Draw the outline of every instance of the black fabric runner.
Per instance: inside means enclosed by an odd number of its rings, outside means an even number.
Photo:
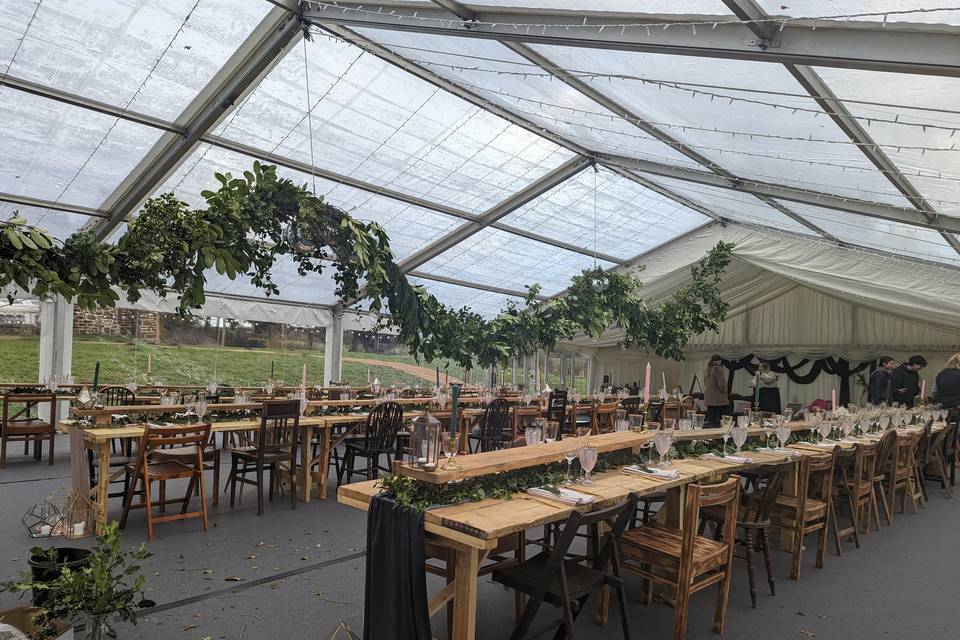
[[[791,381],[798,384],[810,384],[822,373],[839,376],[841,380],[838,400],[838,404],[842,406],[850,403],[850,378],[856,374],[868,369],[872,371],[875,366],[875,361],[871,360],[852,366],[846,359],[829,357],[813,361],[805,358],[793,365],[788,362],[786,356],[773,360],[767,360],[771,365],[771,369],[776,372],[786,374]],[[737,360],[722,360],[722,364],[729,370],[728,379],[728,392],[732,389],[735,372],[740,369],[744,369],[752,376],[756,374],[758,366],[751,363],[755,356],[751,354]],[[806,374],[799,374],[798,370],[812,362],[810,369]]]
[[[397,507],[393,496],[381,494],[373,497],[368,513],[367,530],[367,550],[364,613],[364,640],[431,640],[425,573],[424,524],[423,514],[408,507]]]

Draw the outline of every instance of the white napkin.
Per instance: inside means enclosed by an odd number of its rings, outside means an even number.
[[[713,453],[708,453],[703,456],[703,458],[722,460],[737,463],[747,463],[752,462],[751,458],[745,456],[729,455],[729,454],[723,457],[717,455]]]
[[[542,487],[533,487],[526,491],[532,495],[558,501],[573,505],[579,505],[592,503],[597,497],[579,492],[563,487],[555,488],[560,494]]]
[[[674,479],[680,476],[680,472],[675,469],[671,470],[652,467],[647,467],[643,468],[638,465],[629,465],[621,468],[626,473],[640,475],[659,477],[669,479]]]
[[[772,450],[773,451],[780,454],[789,456],[800,455],[797,451],[781,447],[779,447]]]
[[[805,443],[809,445],[822,448],[827,448],[832,449],[836,447],[839,443],[834,441],[825,441],[827,442],[811,443]]]
[[[124,419],[128,417],[127,414],[111,414],[111,419],[112,421],[116,421]]]

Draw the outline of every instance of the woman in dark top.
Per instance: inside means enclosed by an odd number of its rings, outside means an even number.
[[[937,398],[942,408],[947,409],[955,409],[960,406],[960,352],[952,356],[947,362],[946,366],[936,377],[936,385]]]
[[[871,373],[868,388],[868,401],[873,404],[877,405],[891,402],[893,393],[891,375],[891,371],[896,368],[896,363],[892,357],[888,356],[884,356],[879,359],[878,367]]]

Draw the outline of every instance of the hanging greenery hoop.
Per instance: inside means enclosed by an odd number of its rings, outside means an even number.
[[[532,285],[523,304],[510,303],[502,313],[489,321],[465,307],[457,309],[444,305],[422,287],[411,284],[395,261],[385,230],[378,224],[361,222],[288,179],[278,177],[275,167],[256,163],[240,177],[215,173],[220,188],[202,192],[207,208],[193,209],[170,193],[150,199],[114,245],[98,241],[90,231],[79,231],[59,243],[43,230],[15,217],[0,223],[0,288],[8,290],[8,300],[26,294],[43,298],[58,293],[84,308],[113,307],[122,295],[134,303],[145,291],[178,297],[178,311],[188,313],[203,306],[207,276],[211,269],[232,279],[244,277],[268,295],[281,293],[270,274],[280,256],[290,256],[301,276],[331,270],[339,299],[360,301],[398,332],[397,340],[408,347],[412,355],[427,361],[447,357],[465,368],[492,366],[510,357],[552,347],[581,333],[596,338],[614,324],[623,331],[622,346],[645,349],[678,360],[691,336],[717,328],[726,316],[727,305],[720,299],[719,280],[731,256],[732,245],[720,241],[692,269],[691,281],[664,301],[649,308],[639,296],[641,283],[634,274],[591,269],[573,278],[565,295],[546,301],[538,300],[539,286]]]

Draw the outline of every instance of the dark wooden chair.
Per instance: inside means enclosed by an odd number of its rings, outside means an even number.
[[[7,394],[3,395],[2,414],[2,422],[0,422],[0,470],[6,467],[7,442],[24,442],[25,449],[32,441],[34,446],[33,456],[35,461],[41,460],[44,441],[49,441],[48,462],[51,466],[54,462],[56,425],[57,419],[57,396],[53,393],[30,393],[28,394]],[[44,420],[39,417],[39,409],[43,406],[49,406],[49,420]]]
[[[955,486],[956,478],[956,469],[958,465],[958,455],[960,455],[960,421],[960,409],[954,408],[949,411],[946,419],[947,425],[947,432],[944,443],[944,460],[949,469],[951,486]]]
[[[787,474],[793,470],[794,462],[787,462],[778,464],[761,465],[754,470],[743,474],[747,479],[747,487],[753,487],[751,491],[741,493],[741,499],[737,514],[737,537],[736,544],[742,546],[747,566],[752,607],[757,609],[757,594],[755,570],[754,549],[758,546],[762,553],[771,595],[775,595],[775,579],[772,569],[772,549],[769,537],[769,531],[771,524],[770,516]],[[704,509],[702,516],[704,522],[714,522],[717,536],[723,530],[725,509],[717,506]]]
[[[510,408],[506,399],[498,398],[488,404],[480,418],[477,433],[469,433],[470,449],[471,453],[497,450],[501,449],[504,441],[512,438],[512,428],[510,428]]]
[[[625,530],[636,507],[636,497],[632,493],[625,502],[612,507],[586,514],[575,511],[569,516],[561,534],[551,550],[546,550],[514,566],[494,570],[491,575],[493,581],[530,596],[510,639],[518,640],[527,634],[542,603],[546,602],[561,609],[562,615],[555,638],[575,639],[574,623],[592,593],[599,594],[604,587],[613,587],[617,592],[624,639],[629,640],[630,634],[618,547]],[[565,558],[580,527],[596,527],[604,522],[613,522],[591,566],[587,566]]]
[[[130,509],[146,508],[148,541],[153,541],[153,525],[157,523],[201,517],[203,531],[207,531],[208,525],[203,460],[200,452],[203,445],[208,441],[210,433],[210,423],[173,427],[163,427],[147,426],[141,439],[136,462],[128,465],[127,470],[133,480],[129,486],[119,527],[125,528]],[[185,495],[180,499],[166,499],[164,495],[154,502],[151,497],[151,487],[154,482],[165,483],[169,480],[188,478],[189,482]],[[153,455],[163,447],[186,447],[192,449],[192,458],[157,460]],[[153,515],[153,508],[176,503],[182,504],[180,513],[160,515]],[[197,484],[199,484],[200,511],[188,512],[189,504]],[[138,492],[141,496],[141,501],[134,504],[133,499]],[[141,483],[141,490],[137,491],[137,484]]]
[[[101,387],[97,392],[104,406],[130,406],[136,404],[136,395],[128,388],[118,385]]]
[[[686,634],[690,599],[693,594],[715,584],[718,588],[713,628],[714,633],[723,633],[732,572],[737,514],[740,491],[740,477],[735,475],[723,482],[715,484],[688,484],[683,514],[683,530],[656,521],[624,533],[620,545],[625,568],[640,575],[643,579],[644,592],[641,601],[648,605],[652,599],[654,583],[664,584],[676,590],[673,631],[673,640],[683,640]],[[722,534],[719,541],[698,534],[701,508],[720,507],[724,510]]]
[[[365,476],[368,481],[379,477],[379,470],[391,472],[391,457],[395,455],[397,434],[403,427],[403,408],[396,402],[385,402],[374,407],[368,414],[365,432],[361,438],[346,441],[343,461],[338,472],[338,486],[343,483],[344,475],[348,484],[354,475],[360,474]],[[353,468],[357,457],[366,459],[366,471],[358,471]],[[386,465],[381,467],[380,460],[382,456],[386,456]]]
[[[771,513],[771,520],[775,525],[793,533],[791,579],[799,580],[802,556],[806,536],[812,533],[818,533],[816,564],[817,569],[822,568],[825,555],[827,535],[830,519],[834,517],[832,487],[834,467],[834,455],[821,456],[804,456],[800,459],[797,475],[797,490],[795,495],[778,495]]]
[[[557,439],[560,440],[566,435],[576,435],[575,427],[568,430],[567,419],[567,399],[568,395],[566,389],[558,389],[550,392],[548,398],[545,413],[545,419],[548,421],[555,421],[559,424]]]
[[[925,483],[929,479],[939,482],[947,499],[952,498],[952,489],[944,455],[945,445],[950,429],[947,428],[932,436],[923,462],[918,462],[918,475],[925,490]]]
[[[643,412],[643,397],[633,396],[624,399],[620,403],[620,408],[626,411],[628,415],[641,415]]]
[[[269,498],[272,499],[281,474],[286,471],[289,477],[291,508],[296,509],[296,457],[300,434],[299,428],[300,408],[300,399],[264,400],[261,421],[253,443],[243,447],[230,449],[231,457],[231,469],[228,479],[231,494],[230,507],[235,506],[236,485],[240,483],[255,486],[257,490],[258,516],[263,514],[264,470],[270,470]],[[252,479],[247,477],[251,472],[256,476]]]

